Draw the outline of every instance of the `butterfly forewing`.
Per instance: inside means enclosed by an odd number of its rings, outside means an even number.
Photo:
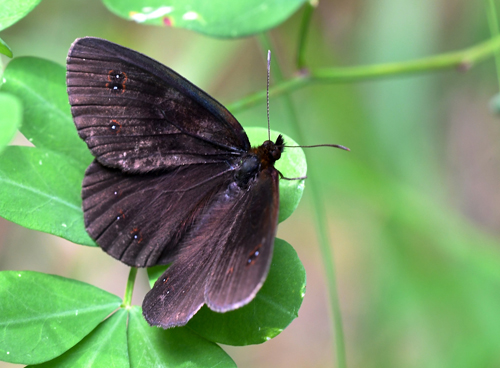
[[[249,188],[240,188],[233,184],[216,196],[212,206],[206,207],[191,233],[183,239],[180,254],[171,267],[158,279],[153,288],[146,296],[143,303],[143,313],[150,324],[161,326],[165,328],[184,325],[205,302],[213,310],[222,312],[238,308],[248,303],[255,295],[265,280],[270,264],[278,218],[279,195],[278,190],[278,172],[272,167],[260,173],[259,179],[250,183]]]
[[[83,38],[75,41],[70,49],[67,60],[67,84],[72,113],[79,133],[101,164],[130,172],[146,172],[196,163],[221,162],[232,156],[239,156],[251,147],[241,126],[225,108],[208,95],[165,66],[144,55],[102,39],[92,38]]]

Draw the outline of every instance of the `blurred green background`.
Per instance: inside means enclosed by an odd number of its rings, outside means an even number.
[[[300,144],[337,143],[351,147],[351,153],[320,148],[306,151],[311,175],[321,186],[335,260],[349,367],[500,367],[500,175],[500,120],[489,112],[489,101],[499,90],[492,58],[464,73],[455,70],[341,85],[314,85],[291,94],[306,141]],[[183,29],[143,26],[115,17],[98,0],[44,0],[31,14],[0,34],[17,56],[37,56],[64,64],[69,45],[78,37],[98,36],[134,49],[163,62],[225,104],[264,88],[266,79],[265,54],[255,37],[232,40],[214,39]],[[489,38],[485,1],[473,0],[322,0],[315,11],[307,44],[307,63],[311,68],[402,61],[468,47]],[[296,213],[280,225],[278,236],[293,244],[306,268],[308,280],[307,293],[298,317],[280,336],[262,345],[238,348],[224,347],[240,367],[322,367],[334,365],[328,296],[307,185],[304,198]],[[129,269],[96,248],[82,247],[47,234],[30,231],[0,218],[0,269],[35,270],[83,280],[122,296]],[[293,76],[297,41],[302,9],[289,20],[269,33],[275,45],[274,57],[280,62],[287,77]],[[292,136],[287,107],[281,97],[271,99],[271,126]],[[266,126],[265,103],[235,115],[243,126]],[[140,273],[133,302],[140,305],[148,287],[145,275]],[[14,143],[22,144],[24,138],[19,135]],[[1,368],[16,366],[0,362]]]

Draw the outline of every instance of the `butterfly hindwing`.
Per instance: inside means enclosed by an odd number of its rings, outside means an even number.
[[[222,164],[188,165],[166,173],[153,173],[138,175],[131,175],[115,169],[109,169],[95,161],[88,168],[84,179],[82,192],[85,226],[91,237],[109,254],[128,265],[139,267],[147,267],[171,262],[177,253],[179,243],[204,206],[209,205],[215,195],[222,190],[234,173],[226,171],[228,165]],[[222,173],[214,177],[214,172]]]
[[[147,172],[175,167],[188,164],[220,162],[228,158],[240,155],[251,147],[242,127],[232,115],[219,103],[207,94],[167,67],[140,53],[98,38],[87,37],[76,40],[71,47],[67,59],[67,85],[72,114],[79,133],[101,164],[129,172]]]
[[[189,235],[183,239],[179,256],[172,265],[158,280],[143,301],[143,312],[148,322],[165,328],[184,325],[205,302],[213,310],[222,312],[238,308],[248,303],[253,298],[264,282],[270,265],[278,218],[279,195],[278,188],[279,175],[275,169],[271,167],[260,173],[258,180],[254,180],[247,188],[238,188],[235,182],[214,198],[212,205],[207,207]]]
[[[221,312],[235,309],[251,301],[264,282],[270,265],[278,221],[279,197],[279,173],[271,167],[259,173],[258,179],[242,199],[242,203],[237,204],[237,220],[231,229],[230,235],[212,269],[212,274],[205,290],[205,301],[210,309]]]

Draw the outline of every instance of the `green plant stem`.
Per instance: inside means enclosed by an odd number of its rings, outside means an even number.
[[[313,209],[318,240],[327,282],[329,301],[332,317],[332,329],[336,338],[332,339],[333,347],[332,351],[335,351],[336,364],[337,368],[346,368],[346,361],[344,335],[335,272],[335,268],[334,257],[331,248],[331,243],[328,233],[328,227],[325,220],[326,213],[320,193],[320,189],[315,180],[320,177],[315,173],[307,177],[307,184],[310,188],[309,192],[312,198]],[[305,138],[298,120],[295,107],[289,94],[285,93],[283,99],[286,109],[289,113],[289,122],[291,126],[292,133],[300,142],[305,142]],[[273,74],[275,80],[279,82],[283,80],[283,74],[276,57],[272,57],[271,64],[271,74]],[[267,34],[261,34],[257,37],[264,52],[273,49],[271,40]]]
[[[500,51],[500,35],[463,50],[410,61],[351,67],[337,67],[317,69],[277,83],[269,90],[270,98],[295,91],[309,85],[316,83],[348,83],[357,82],[380,78],[448,69],[454,69],[465,71],[472,67],[479,62]],[[266,100],[266,91],[262,90],[227,106],[231,112],[235,113],[246,109],[254,105]]]
[[[336,274],[335,260],[331,245],[331,241],[328,231],[328,225],[326,219],[326,211],[319,187],[316,180],[320,174],[317,170],[310,168],[311,173],[308,177],[307,184],[310,188],[309,193],[311,197],[313,206],[314,218],[319,245],[328,287],[328,293],[333,322],[333,330],[335,335],[334,344],[334,349],[336,356],[337,368],[346,368],[346,363],[345,344],[341,311],[337,285]]]
[[[128,278],[125,292],[122,305],[120,306],[123,308],[127,308],[131,306],[133,291],[136,277],[137,273],[137,268],[135,267],[131,267],[130,270]]]
[[[497,13],[495,4],[495,0],[485,0],[489,3],[486,5],[486,9],[489,26],[492,37],[498,37],[500,34],[498,23]],[[499,85],[500,90],[500,50],[495,51],[495,61],[497,73],[497,77]]]
[[[305,59],[305,53],[306,41],[310,23],[314,9],[315,9],[315,5],[308,1],[305,5],[300,28],[299,33],[298,47],[297,54],[297,69],[302,69],[306,66]]]

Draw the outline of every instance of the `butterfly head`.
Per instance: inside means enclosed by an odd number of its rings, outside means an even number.
[[[236,171],[235,176],[236,181],[240,187],[246,186],[250,179],[258,176],[259,172],[273,166],[276,161],[279,160],[284,149],[284,142],[283,138],[280,134],[275,143],[269,140],[265,141],[261,146],[252,148],[249,152],[240,162]]]
[[[281,134],[276,138],[276,143],[269,140],[266,141],[260,146],[256,149],[257,158],[261,164],[261,169],[264,169],[270,166],[273,166],[276,161],[280,159],[282,154],[284,150],[284,140]]]

